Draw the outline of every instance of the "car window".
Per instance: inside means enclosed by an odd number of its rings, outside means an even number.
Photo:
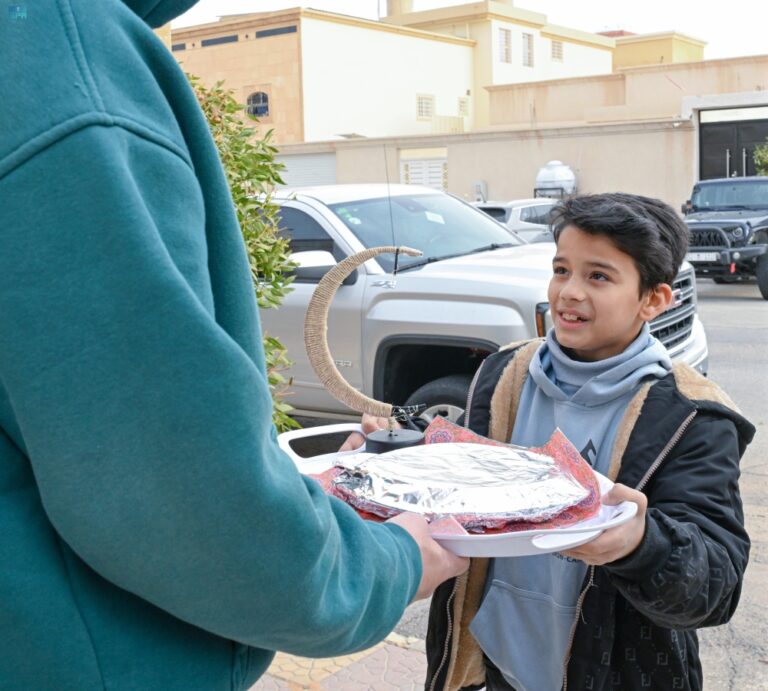
[[[724,209],[741,206],[745,207],[764,208],[768,207],[768,180],[758,180],[751,182],[743,182],[708,184],[695,187],[691,198],[692,206],[696,209]]]
[[[477,208],[481,209],[485,213],[500,222],[506,221],[507,215],[507,210],[503,207],[498,207],[478,206]]]
[[[529,223],[545,225],[549,224],[550,213],[554,205],[552,204],[540,204],[522,208],[520,216],[521,220]]]
[[[285,206],[278,211],[278,233],[289,241],[290,251],[295,252],[317,250],[333,251],[334,245],[333,240],[318,222],[306,213],[294,208]]]
[[[411,263],[420,263],[426,259],[432,259],[467,253],[492,244],[514,245],[523,244],[522,240],[476,208],[445,193],[404,195],[361,200],[330,205],[331,209],[366,248],[389,245],[405,245],[422,251],[424,256],[416,258],[403,256],[399,258],[399,265],[403,268]],[[394,265],[394,255],[378,255],[377,260],[386,271],[391,271]]]

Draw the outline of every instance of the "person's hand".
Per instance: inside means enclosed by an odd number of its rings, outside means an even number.
[[[645,533],[645,519],[647,507],[647,497],[642,493],[621,484],[615,484],[611,490],[602,498],[602,503],[606,505],[616,505],[626,500],[635,502],[638,506],[638,510],[635,516],[625,524],[606,530],[595,539],[585,544],[563,552],[566,556],[580,560],[590,565],[602,565],[616,561],[630,554],[640,545]]]
[[[395,523],[408,532],[418,545],[422,560],[422,579],[413,600],[417,600],[429,597],[439,585],[448,579],[462,574],[469,566],[469,559],[457,556],[445,549],[431,537],[429,525],[424,517],[416,513],[404,512],[392,518],[388,522]]]
[[[365,441],[364,435],[382,429],[388,429],[389,421],[387,417],[378,417],[368,414],[363,414],[361,421],[362,433],[354,432],[350,434],[339,449],[339,451],[349,451],[359,448]],[[400,425],[396,423],[398,429]]]

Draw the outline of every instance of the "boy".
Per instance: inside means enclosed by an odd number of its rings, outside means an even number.
[[[618,483],[603,502],[635,501],[640,509],[633,521],[605,532],[593,541],[563,553],[511,559],[473,560],[469,575],[444,584],[433,596],[427,642],[429,691],[480,688],[484,683],[488,691],[556,691],[560,689],[702,689],[702,677],[695,628],[726,623],[736,608],[749,549],[738,488],[738,461],[755,431],[720,389],[685,365],[673,366],[665,349],[650,333],[648,323],[666,310],[673,301],[672,282],[685,255],[688,231],[670,207],[657,200],[626,194],[603,194],[573,198],[559,204],[552,223],[557,247],[548,297],[554,325],[545,341],[514,344],[487,358],[477,373],[465,424],[476,432],[501,441],[530,446],[541,445],[557,426],[575,443],[591,466]]]

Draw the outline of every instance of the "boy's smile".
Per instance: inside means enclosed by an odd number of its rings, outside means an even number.
[[[570,224],[559,235],[548,294],[557,340],[562,347],[570,349],[578,359],[589,361],[601,360],[619,354],[637,337],[644,322],[650,321],[667,309],[672,299],[671,287],[663,283],[640,295],[640,275],[633,258],[617,248],[608,236],[587,233]]]

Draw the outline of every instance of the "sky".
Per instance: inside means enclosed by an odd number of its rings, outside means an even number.
[[[703,56],[708,59],[764,54],[768,53],[765,28],[768,18],[768,3],[763,4],[763,0],[730,0],[722,5],[705,3],[700,0],[612,0],[515,0],[515,6],[545,14],[550,23],[591,32],[622,29],[638,33],[650,33],[674,30],[708,42]],[[377,20],[379,11],[386,13],[386,0],[199,0],[197,5],[172,23],[174,28],[215,21],[219,15],[278,10],[300,6]],[[414,0],[414,11],[465,3],[458,0]]]

